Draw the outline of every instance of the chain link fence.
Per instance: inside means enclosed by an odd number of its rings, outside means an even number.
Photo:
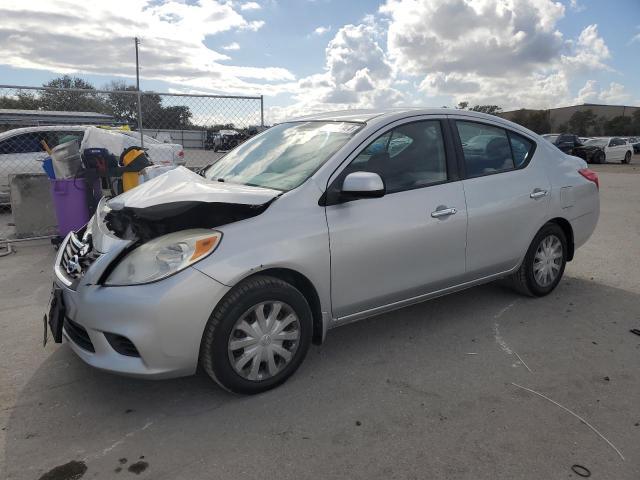
[[[57,235],[57,222],[49,187],[50,183],[44,169],[49,150],[75,139],[80,145],[92,127],[107,127],[121,140],[122,148],[141,146],[147,150],[147,155],[154,164],[183,165],[194,170],[213,163],[225,152],[241,143],[264,128],[264,110],[262,97],[141,92],[134,89],[120,90],[68,89],[0,85],[0,244],[10,240]],[[111,144],[104,147],[118,150]],[[117,158],[122,151],[113,151]]]

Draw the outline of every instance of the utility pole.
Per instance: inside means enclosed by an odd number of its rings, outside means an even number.
[[[140,88],[139,69],[139,48],[140,40],[138,37],[134,37],[135,48],[136,70],[136,81],[137,99],[138,121],[138,127],[140,134],[140,144],[141,148],[144,148],[142,117],[141,96]]]

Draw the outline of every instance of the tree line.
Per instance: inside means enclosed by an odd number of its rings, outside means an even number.
[[[581,136],[629,136],[640,135],[640,109],[636,109],[630,116],[621,115],[610,118],[599,116],[591,109],[581,110],[574,112],[567,122],[554,126],[551,121],[551,110],[530,110],[520,109],[512,113],[509,119],[539,134],[550,133],[571,133]],[[469,110],[498,115],[502,112],[502,108],[496,105],[476,105],[469,108],[469,102],[460,102],[455,108]]]
[[[137,104],[137,95],[123,92],[136,92],[136,87],[123,81],[112,81],[103,88],[107,93],[96,92],[94,87],[91,83],[80,78],[65,75],[45,83],[43,86],[61,90],[18,90],[16,94],[0,96],[0,108],[51,111],[83,111],[100,113],[110,115],[119,123],[137,126],[138,109]],[[167,106],[163,105],[161,96],[152,92],[145,92],[141,97],[141,109],[144,128],[155,129],[178,129],[193,128],[192,113],[189,107],[184,105]],[[65,89],[80,89],[70,91]]]

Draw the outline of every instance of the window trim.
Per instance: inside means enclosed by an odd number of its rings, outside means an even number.
[[[444,184],[461,180],[454,140],[448,120],[445,116],[436,116],[430,119],[428,114],[417,118],[413,116],[398,120],[382,126],[372,133],[347,155],[331,174],[325,191],[318,201],[319,206],[328,206],[356,201],[362,199],[347,199],[339,197],[338,184],[344,179],[343,174],[346,169],[372,142],[397,128],[415,123],[430,121],[439,122],[444,146],[447,179],[440,181],[392,192],[385,192],[384,196],[391,195]]]
[[[458,118],[449,118],[448,121],[453,134],[453,141],[455,145],[456,152],[461,179],[470,179],[481,178],[487,176],[501,174],[525,169],[529,165],[535,154],[538,145],[536,141],[530,137],[502,125],[489,123],[485,121],[479,121],[474,119]],[[510,169],[506,169],[494,172],[489,172],[481,175],[473,176],[467,174],[466,164],[462,144],[456,122],[474,123],[485,126],[501,129],[506,133],[509,143],[510,149],[512,153],[512,160],[514,167]],[[531,153],[525,162],[519,167],[515,167],[515,159],[513,155],[513,149],[510,138],[510,133],[524,138],[532,143],[532,148]]]

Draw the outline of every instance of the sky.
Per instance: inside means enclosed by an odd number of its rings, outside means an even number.
[[[462,100],[474,104],[496,104],[506,110],[518,108],[547,108],[585,103],[640,105],[640,0],[239,0],[112,0],[104,3],[81,0],[1,0],[0,5],[0,84],[37,86],[63,73],[82,77],[100,88],[115,79],[135,83],[134,35],[140,36],[141,89],[165,92],[264,95],[267,122],[280,121],[291,116],[327,110],[413,106],[454,106]]]

